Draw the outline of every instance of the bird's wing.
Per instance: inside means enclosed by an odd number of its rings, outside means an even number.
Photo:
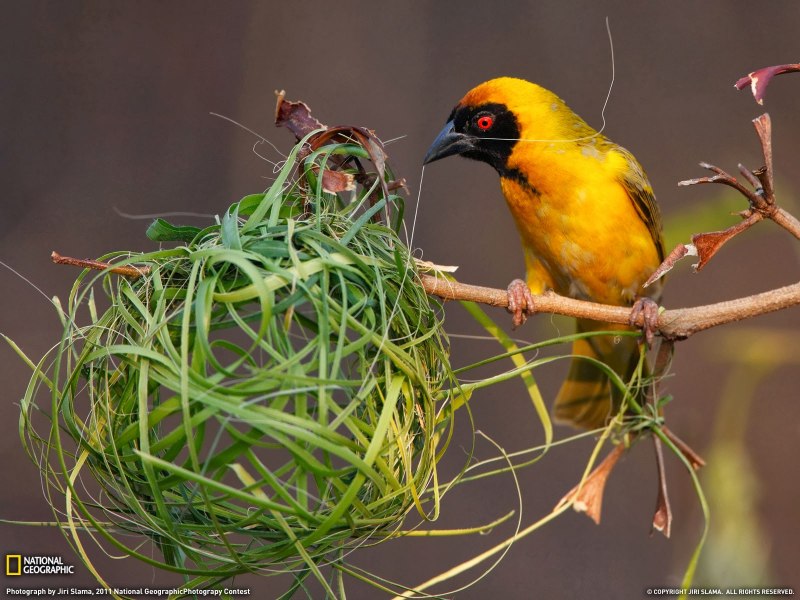
[[[620,181],[630,197],[639,216],[647,226],[658,251],[659,258],[662,262],[665,255],[662,234],[662,225],[660,213],[652,188],[641,166],[634,156],[624,148],[617,147],[617,151],[621,154],[629,167],[621,172]]]

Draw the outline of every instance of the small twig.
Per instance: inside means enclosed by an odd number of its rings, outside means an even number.
[[[784,209],[778,207],[775,212],[770,218],[776,223],[794,235],[798,239],[800,239],[800,221],[795,217]]]
[[[763,170],[758,176],[763,186],[766,198],[770,199],[774,202],[773,175],[773,160],[771,139],[772,135],[771,120],[767,112],[754,120],[753,122],[762,147],[762,154],[765,160]]]
[[[776,204],[774,190],[774,182],[771,121],[769,114],[765,113],[752,121],[760,142],[764,163],[759,169],[751,170],[742,164],[738,164],[739,171],[753,189],[747,187],[733,176],[720,168],[705,162],[700,163],[701,167],[714,172],[715,176],[696,178],[679,182],[678,186],[691,186],[700,184],[715,183],[730,186],[747,198],[750,207],[738,214],[745,220],[722,231],[694,234],[690,245],[679,244],[665,259],[657,270],[645,284],[645,287],[672,269],[678,260],[687,255],[698,256],[700,260],[694,266],[697,271],[703,268],[727,241],[740,234],[765,218],[772,220],[800,240],[800,221]]]
[[[685,180],[678,182],[678,186],[687,186],[710,183],[718,183],[730,186],[749,198],[751,193],[749,189],[741,184],[737,179],[720,168],[707,162],[700,162],[699,165],[705,169],[717,174],[712,177],[704,177]]]
[[[756,207],[765,208],[771,203],[762,200],[766,200],[763,187],[761,182],[748,167],[740,163],[737,166],[739,171],[753,188],[752,192],[748,191],[747,196],[751,204],[751,208],[755,209]]]
[[[101,271],[107,271],[127,277],[132,278],[138,278],[149,273],[151,269],[149,266],[141,266],[141,267],[130,265],[116,266],[110,263],[88,259],[78,259],[71,257],[65,257],[54,251],[51,254],[51,258],[54,263],[74,266]]]

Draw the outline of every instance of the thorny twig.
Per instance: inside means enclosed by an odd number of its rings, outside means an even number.
[[[648,286],[673,268],[676,262],[687,255],[699,257],[698,263],[694,266],[696,270],[702,269],[726,242],[748,229],[765,218],[773,220],[800,240],[800,222],[792,215],[776,204],[774,189],[771,121],[768,114],[764,113],[753,121],[761,146],[764,163],[759,169],[751,170],[741,164],[737,166],[750,188],[722,169],[706,162],[699,164],[716,175],[680,181],[678,186],[689,186],[701,184],[716,183],[730,186],[748,199],[749,208],[739,213],[744,220],[722,231],[694,234],[690,244],[678,244],[643,286]]]

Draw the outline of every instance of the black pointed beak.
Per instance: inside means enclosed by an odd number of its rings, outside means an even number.
[[[453,155],[463,153],[474,148],[474,139],[469,136],[455,131],[454,127],[454,123],[452,120],[448,122],[437,136],[423,159],[423,164],[427,164],[434,161]]]

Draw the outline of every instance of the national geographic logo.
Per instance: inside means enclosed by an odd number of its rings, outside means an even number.
[[[74,565],[65,564],[62,557],[58,556],[34,555],[36,556],[23,556],[19,554],[6,554],[5,569],[6,576],[37,575],[69,575],[74,574]]]

